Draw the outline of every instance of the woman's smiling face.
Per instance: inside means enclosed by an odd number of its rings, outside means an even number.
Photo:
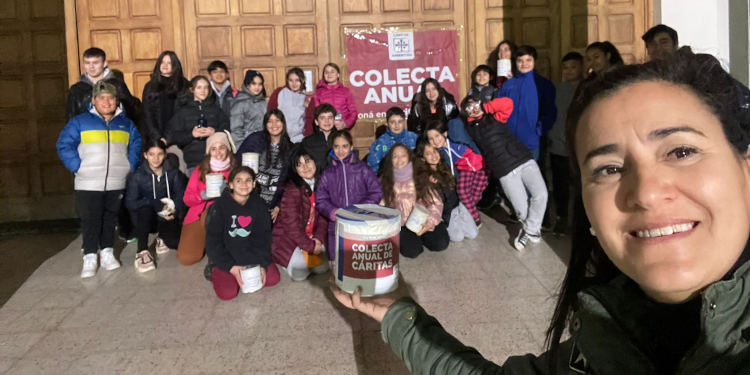
[[[610,260],[624,273],[640,285],[647,294],[658,301],[675,303],[687,300],[711,283],[722,278],[737,260],[744,248],[750,231],[750,166],[747,158],[739,156],[726,139],[719,118],[688,88],[660,81],[643,81],[628,85],[594,102],[581,116],[575,136],[577,161],[580,169],[584,206],[598,240]]]

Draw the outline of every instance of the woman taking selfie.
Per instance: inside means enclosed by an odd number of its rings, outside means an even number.
[[[583,85],[569,112],[568,129],[572,157],[580,180],[580,197],[570,263],[548,334],[548,351],[538,357],[531,355],[510,357],[502,367],[483,359],[477,351],[461,344],[411,299],[364,299],[334,289],[338,300],[382,322],[382,337],[413,373],[646,374],[742,374],[750,372],[748,333],[750,284],[747,243],[750,232],[750,160],[747,154],[749,124],[741,124],[737,117],[739,108],[734,83],[715,58],[680,50],[672,59],[621,67]],[[569,328],[570,338],[560,342],[564,328]]]

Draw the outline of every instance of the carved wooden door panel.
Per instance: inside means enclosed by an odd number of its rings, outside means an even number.
[[[651,21],[652,4],[651,0],[588,0],[588,36],[589,42],[608,40],[616,46],[626,64],[645,62],[646,53],[645,46],[640,36],[651,26]]]
[[[75,0],[75,13],[77,17],[78,57],[74,62],[82,63],[81,53],[92,45],[101,48],[107,53],[107,60],[110,68],[119,70],[123,73],[125,81],[134,96],[140,97],[144,86],[148,81],[158,55],[164,50],[177,50],[178,56],[183,59],[177,46],[175,34],[180,32],[175,29],[173,19],[173,0]],[[70,82],[75,82],[79,79],[71,73]]]
[[[68,84],[65,66],[66,58],[64,31],[63,3],[59,0],[2,0],[0,5],[0,204],[3,207],[0,222],[65,218],[73,216],[72,177],[57,159],[55,144],[57,137],[65,123],[64,105]]]
[[[565,53],[572,51],[584,52],[586,46],[591,42],[609,40],[618,47],[626,63],[642,62],[645,55],[645,48],[640,38],[650,25],[651,0],[473,0],[471,12],[473,21],[469,27],[469,34],[474,37],[470,60],[474,66],[485,62],[489,54],[503,38],[513,40],[517,45],[530,44],[538,50],[537,68],[539,72],[555,81],[560,81],[560,60]]]
[[[518,45],[527,44],[536,47],[538,54],[536,68],[539,73],[547,77],[558,77],[559,73],[560,43],[560,5],[563,0],[474,0],[474,29],[475,45],[474,66],[486,63],[487,57],[500,41],[507,39],[514,41]]]
[[[205,74],[207,66],[212,60],[223,60],[230,68],[230,78],[235,88],[241,88],[245,71],[249,69],[259,70],[263,75],[268,96],[277,87],[285,84],[285,74],[288,69],[296,66],[312,73],[313,77],[317,77],[322,66],[329,60],[326,2],[322,0],[184,0],[187,71],[186,75]]]

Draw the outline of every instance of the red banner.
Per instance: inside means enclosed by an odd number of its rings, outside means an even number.
[[[347,35],[347,69],[349,76],[349,87],[353,94],[360,118],[382,118],[389,107],[398,106],[408,111],[413,95],[419,91],[420,85],[427,77],[435,78],[445,90],[459,97],[457,76],[458,70],[458,57],[457,32],[453,30],[359,33]]]

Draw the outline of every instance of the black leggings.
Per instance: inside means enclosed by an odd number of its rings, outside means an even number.
[[[156,231],[161,239],[163,239],[166,245],[172,249],[176,249],[180,238],[181,224],[176,218],[170,221],[168,221],[158,216],[153,207],[147,205],[139,208],[135,213],[136,219],[136,233],[138,240],[138,251],[149,249],[149,233]]]
[[[448,247],[450,240],[445,223],[443,222],[437,225],[433,231],[427,232],[420,236],[403,226],[400,233],[400,252],[404,257],[411,258],[415,258],[423,252],[423,246],[432,251],[440,251],[444,250]]]

